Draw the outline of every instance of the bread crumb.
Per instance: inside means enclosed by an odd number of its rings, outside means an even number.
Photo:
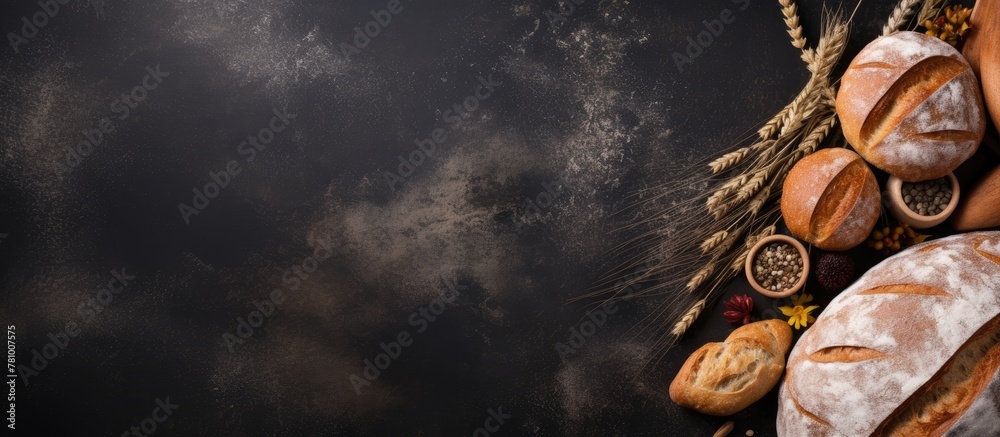
[[[747,430],[745,434],[748,437],[752,437],[754,435],[754,431],[752,430]]]

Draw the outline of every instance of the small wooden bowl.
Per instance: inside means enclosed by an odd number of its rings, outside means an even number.
[[[762,239],[755,244],[749,251],[745,264],[745,273],[748,281],[753,288],[762,295],[772,298],[782,298],[790,296],[799,291],[805,284],[809,275],[810,263],[809,256],[804,246],[796,239],[785,235],[777,234]],[[763,247],[776,242],[789,244],[797,250],[803,262],[801,276],[797,282],[791,287],[779,292],[769,290],[761,286],[754,277],[752,265],[758,253]]]
[[[950,183],[952,191],[952,196],[949,203],[941,213],[933,216],[923,216],[912,210],[905,204],[901,190],[903,181],[895,176],[890,176],[886,184],[885,201],[890,212],[896,219],[916,229],[924,229],[936,226],[944,222],[955,210],[959,202],[960,190],[958,181],[953,172],[946,175]]]

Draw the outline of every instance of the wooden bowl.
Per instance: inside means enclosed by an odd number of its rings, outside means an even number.
[[[782,298],[790,296],[801,290],[806,282],[809,275],[810,262],[808,253],[803,245],[796,239],[785,235],[777,234],[762,239],[755,244],[749,251],[745,264],[745,273],[748,281],[753,288],[762,295],[773,298]],[[752,265],[758,253],[763,247],[776,242],[789,244],[797,250],[803,262],[801,277],[793,286],[782,291],[777,292],[769,290],[761,286],[756,280],[753,275]]]
[[[901,190],[903,181],[895,176],[890,176],[886,184],[886,190],[884,194],[884,199],[891,214],[902,223],[906,224],[915,229],[924,229],[936,226],[944,222],[955,210],[959,204],[960,186],[953,172],[946,175],[950,183],[952,191],[952,196],[949,203],[941,213],[933,216],[923,216],[912,210],[905,204]]]

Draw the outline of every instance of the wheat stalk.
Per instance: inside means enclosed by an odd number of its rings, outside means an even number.
[[[735,242],[737,235],[741,234],[745,226],[740,226],[734,230],[734,232],[729,233],[726,238],[722,240],[716,248],[715,247],[716,254],[713,258],[712,263],[713,263],[724,257],[729,250]]]
[[[751,178],[747,184],[740,188],[736,197],[737,201],[743,202],[749,199],[757,193],[763,187],[769,176],[770,171],[769,167],[759,171]]]
[[[894,9],[886,25],[883,27],[882,36],[885,36],[896,32],[902,29],[910,17],[914,12],[914,8],[924,0],[901,0]]]
[[[816,55],[808,68],[814,73],[805,87],[791,104],[789,110],[785,115],[779,137],[795,131],[821,107],[828,106],[836,100],[830,96],[836,94],[830,86],[829,76],[842,55],[847,43],[849,32],[849,28],[846,24],[838,23],[827,28],[816,49]]]
[[[729,202],[727,198],[736,190],[723,188],[716,192],[707,199],[706,204],[706,208],[710,213],[714,213],[724,207],[725,204]]]
[[[800,57],[808,66],[808,64],[812,63],[815,57],[815,50],[811,48],[808,48],[803,50],[801,55]]]
[[[706,202],[706,206],[710,213],[715,213],[722,208],[728,203],[727,199],[734,193],[736,193],[741,186],[747,183],[750,178],[747,174],[732,178],[710,196]]]
[[[798,148],[794,153],[797,157],[793,157],[792,160],[795,161],[814,152],[828,135],[832,129],[837,123],[837,117],[835,113],[830,115],[819,123],[805,139],[800,144]]]
[[[706,304],[707,299],[701,299],[693,304],[689,309],[674,326],[671,333],[676,337],[681,337],[690,327],[700,315]]]
[[[716,221],[721,221],[724,216],[731,211],[734,207],[738,206],[741,202],[735,199],[717,205],[715,209],[709,212],[714,214]]]
[[[696,273],[689,281],[686,286],[689,292],[694,293],[711,275],[714,271],[714,264],[708,264]]]
[[[731,179],[722,185],[722,189],[719,191],[725,190],[729,193],[733,192],[748,181],[749,176],[744,174],[740,176],[731,178]]]
[[[706,200],[706,208],[710,213],[714,213],[721,208],[727,197],[729,193],[716,192]]]
[[[789,36],[792,38],[792,45],[802,51],[800,58],[808,65],[813,62],[815,51],[811,48],[806,48],[807,43],[802,26],[801,26],[796,3],[792,0],[779,0],[779,3],[782,7],[782,12]]]
[[[748,208],[752,216],[757,216],[769,198],[771,193],[771,186],[767,186],[759,193],[755,197],[749,204]]]
[[[781,5],[785,23],[788,28],[787,31],[792,40],[792,45],[800,50],[804,50],[807,43],[803,30],[797,10],[797,6],[794,0],[779,0],[779,4]]]
[[[821,84],[816,79],[816,74],[814,73],[811,79],[790,105],[782,121],[782,127],[779,133],[779,138],[786,135],[790,131],[796,130],[800,123],[813,109],[816,95],[820,92]]]
[[[737,273],[741,271],[745,268],[745,264],[746,260],[749,255],[749,249],[744,249],[734,260],[731,264],[730,268]]]
[[[770,139],[781,127],[782,121],[789,110],[789,106],[786,106],[777,114],[760,129],[757,132],[762,140]]]
[[[752,148],[748,147],[744,147],[736,151],[726,154],[710,163],[709,166],[713,174],[717,174],[733,167],[743,162],[743,161],[750,152]]]
[[[828,84],[833,69],[837,64],[847,44],[849,35],[849,27],[847,23],[840,22],[827,27],[826,31],[817,48],[817,54],[816,59],[819,63],[819,67],[814,74]]]
[[[827,86],[822,93],[822,103],[827,106],[835,109],[836,107],[837,92],[835,88],[831,86]]]
[[[768,139],[770,140],[765,140],[754,144],[751,147],[752,152],[759,152],[766,149],[770,148],[774,146],[777,140],[772,139]]]
[[[703,242],[700,247],[703,254],[708,252],[717,247],[729,236],[729,232],[724,230],[715,233],[704,241]]]

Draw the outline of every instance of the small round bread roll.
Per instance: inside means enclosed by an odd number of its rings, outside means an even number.
[[[857,152],[873,165],[906,181],[912,182],[929,180],[945,176],[974,154],[985,133],[984,105],[977,80],[969,64],[955,48],[936,38],[913,32],[899,32],[875,40],[862,50],[850,65],[843,76],[836,104],[845,136]]]
[[[858,154],[843,148],[830,148],[820,150],[800,160],[789,172],[784,182],[780,208],[786,224],[793,235],[824,250],[837,251],[846,250],[863,243],[875,225],[880,213],[880,199],[878,183],[873,173]]]

